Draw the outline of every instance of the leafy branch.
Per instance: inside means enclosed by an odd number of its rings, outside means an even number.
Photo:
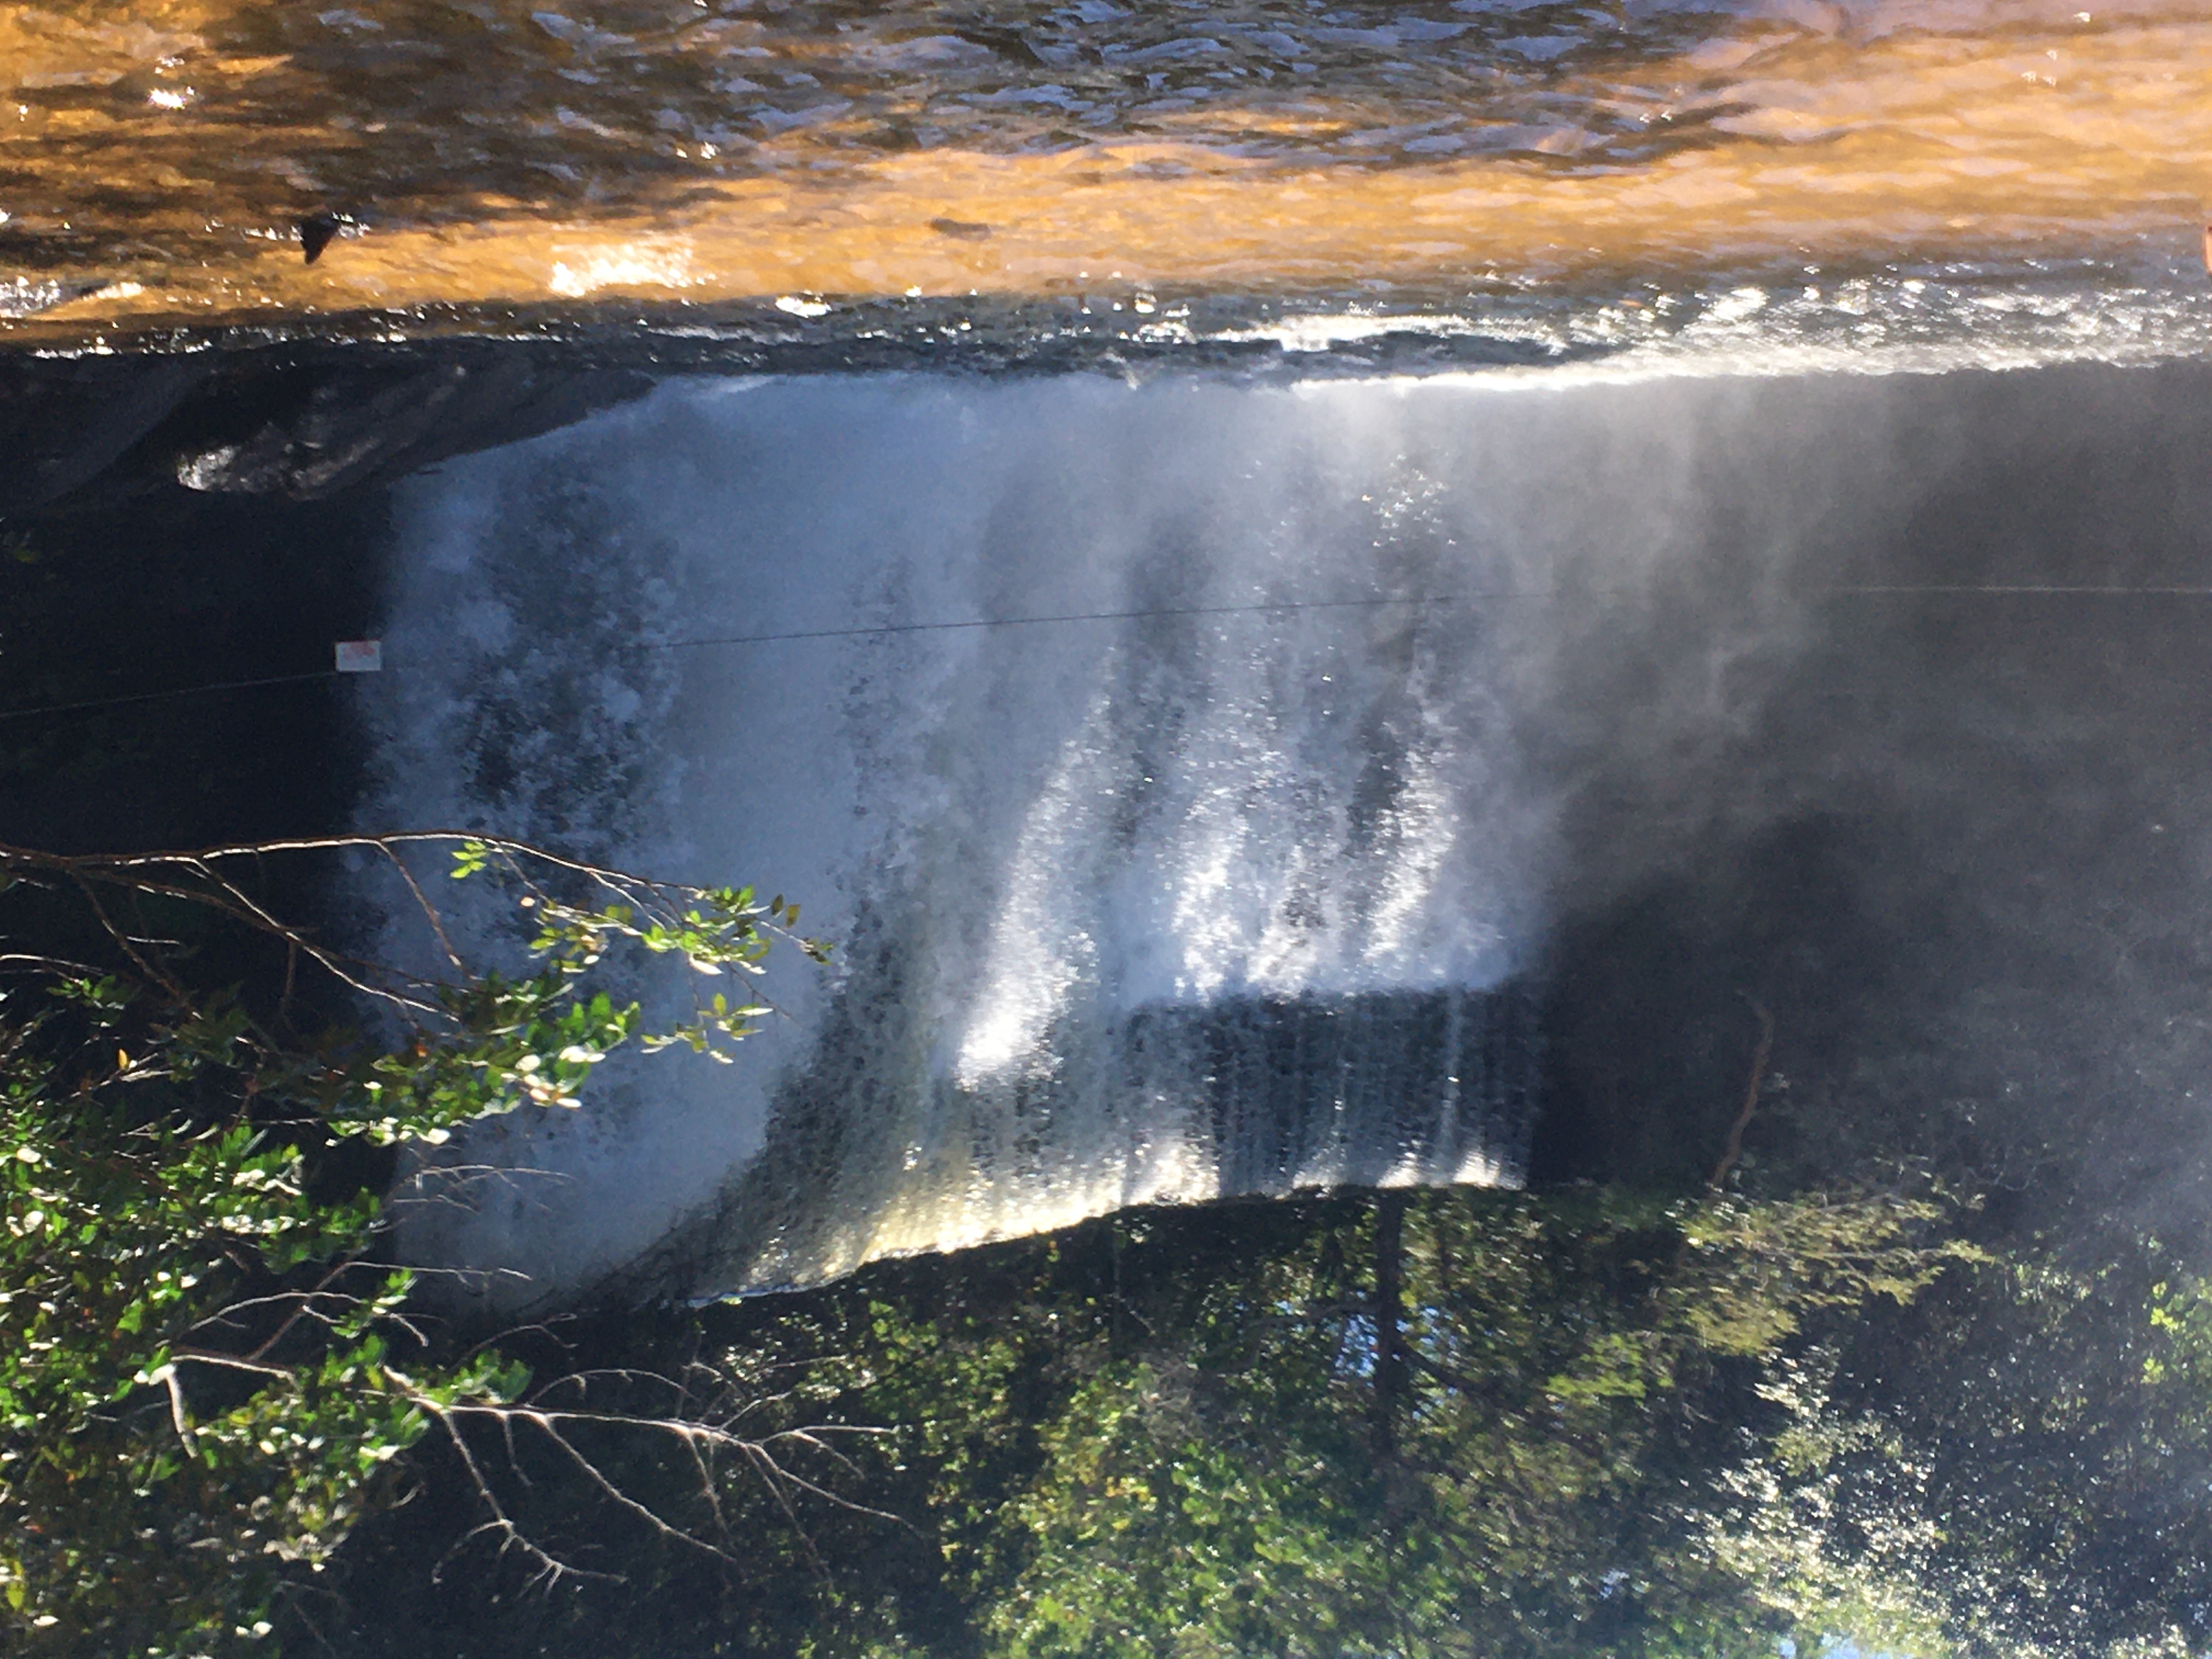
[[[624,1042],[726,1058],[771,1008],[757,995],[695,993],[688,1012],[659,1025],[600,987],[595,970],[618,951],[683,958],[700,981],[757,979],[776,943],[823,962],[830,947],[797,933],[798,906],[740,889],[670,884],[493,836],[429,832],[323,837],[149,854],[76,856],[0,845],[1,918],[38,944],[0,952],[0,1624],[40,1635],[47,1652],[199,1654],[269,1634],[274,1608],[393,1487],[404,1455],[434,1431],[463,1459],[490,1528],[555,1579],[577,1570],[529,1539],[469,1432],[495,1428],[513,1462],[518,1430],[558,1450],[613,1504],[667,1538],[719,1547],[631,1497],[577,1438],[614,1432],[675,1439],[708,1478],[711,1457],[739,1457],[786,1503],[800,1495],[844,1502],[792,1459],[835,1449],[818,1429],[747,1437],[726,1402],[703,1413],[681,1392],[667,1409],[605,1409],[532,1393],[529,1369],[487,1347],[453,1355],[411,1311],[416,1275],[376,1258],[384,1212],[374,1181],[331,1184],[334,1148],[439,1143],[465,1121],[529,1108],[574,1107],[596,1066]],[[410,898],[441,966],[427,973],[359,957],[284,918],[267,894],[267,861],[367,851],[386,862]],[[415,860],[428,853],[508,896],[527,923],[526,965],[513,971],[471,963]],[[332,1020],[309,1030],[301,1009],[345,1012],[349,993],[383,1008],[386,1040],[371,1042]]]

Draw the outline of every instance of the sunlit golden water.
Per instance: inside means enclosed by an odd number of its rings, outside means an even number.
[[[1717,6],[1225,0],[1185,3],[793,0],[368,0],[324,8],[265,0],[0,0],[0,330],[88,338],[106,330],[370,311],[769,302],[804,313],[819,302],[904,295],[1095,296],[1154,314],[1188,294],[1434,295],[1545,287],[1625,294],[1634,282],[1835,283],[1893,270],[2014,270],[2084,261],[2134,281],[2169,280],[2195,255],[2212,155],[2212,7],[2160,0],[2078,10],[2073,0],[1786,0]],[[319,210],[360,221],[310,267],[292,226]]]

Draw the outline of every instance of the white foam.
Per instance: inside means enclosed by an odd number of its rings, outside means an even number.
[[[709,1289],[821,1277],[884,1252],[957,1246],[1146,1200],[1343,1180],[1510,1180],[1524,1128],[1496,1115],[1519,1074],[1461,1075],[1462,1025],[1490,1018],[1466,999],[1510,980],[1540,941],[1555,787],[1526,775],[1522,722],[1543,699],[1559,641],[1602,619],[1560,611],[1556,589],[1603,577],[1624,605],[1697,531],[1681,464],[1700,440],[1651,416],[1669,392],[1565,401],[1547,438],[1495,385],[1333,386],[1318,393],[1205,382],[883,378],[679,385],[567,433],[452,465],[410,490],[379,723],[387,785],[372,817],[483,826],[702,882],[752,881],[803,902],[806,926],[843,945],[832,972],[781,961],[768,986],[783,1015],[726,1071],[665,1058],[632,1067],[584,1115],[489,1128],[454,1155],[549,1169],[494,1205],[424,1209],[409,1224],[418,1253],[568,1283],[647,1249],[680,1213],[720,1202],[728,1246],[702,1243]],[[1562,506],[1560,480],[1601,478],[1603,505]],[[1309,1076],[1271,1071],[1291,1049],[1331,1056]]]

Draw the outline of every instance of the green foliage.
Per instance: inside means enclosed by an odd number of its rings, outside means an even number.
[[[792,933],[799,907],[755,902],[752,889],[677,889],[609,872],[586,870],[592,902],[566,901],[531,874],[529,849],[469,838],[453,848],[451,877],[459,881],[489,872],[514,892],[516,905],[536,922],[527,949],[539,969],[522,977],[487,971],[428,988],[433,1005],[425,1006],[410,988],[392,995],[416,1020],[413,1038],[404,1048],[335,1075],[321,1115],[330,1122],[380,1143],[404,1137],[435,1139],[458,1123],[529,1107],[574,1106],[590,1073],[611,1051],[635,1040],[648,1053],[681,1046],[726,1063],[730,1045],[755,1032],[769,1006],[719,991],[695,1000],[690,1015],[657,1030],[642,1030],[639,1005],[616,1006],[605,992],[587,989],[585,979],[609,951],[629,945],[655,956],[679,956],[700,975],[761,975],[773,932],[816,961],[827,960],[827,945]]]
[[[1819,1194],[1757,1203],[1718,1195],[1677,1212],[1684,1245],[1710,1264],[1710,1273],[1690,1279],[1675,1291],[1671,1314],[1711,1352],[1750,1357],[1767,1353],[1796,1333],[1808,1314],[1826,1310],[1856,1310],[1879,1298],[1900,1305],[1913,1302],[1948,1267],[1992,1263],[1988,1253],[1960,1238],[1947,1238],[1931,1248],[1917,1248],[1911,1241],[1942,1220],[1947,1209],[1939,1200],[1891,1194],[1835,1195]]]
[[[1963,1241],[1967,1209],[1920,1189],[1674,1198],[1608,1189],[1376,1195],[1112,1223],[1110,1248],[1042,1241],[962,1264],[900,1264],[806,1298],[624,1328],[586,1376],[551,1346],[461,1354],[424,1338],[404,1274],[378,1261],[375,1181],[332,1179],[349,1149],[439,1139],[475,1116],[570,1105],[622,1043],[725,1054],[768,1011],[746,986],[798,919],[744,890],[677,890],[464,839],[452,870],[511,899],[527,965],[423,982],[380,972],[266,920],[219,853],[131,864],[0,851],[9,902],[81,901],[95,922],[67,954],[9,956],[0,1012],[0,1631],[27,1652],[197,1656],[275,1646],[348,1594],[405,1607],[432,1595],[432,1559],[459,1552],[429,1627],[398,1625],[383,1652],[785,1653],[823,1659],[1166,1659],[1224,1654],[1392,1659],[1769,1659],[1783,1640],[1901,1655],[2180,1654],[2212,1592],[2212,1288],[2150,1240],[2130,1259],[2083,1268],[2054,1249],[2001,1255]],[[289,1006],[295,959],[384,1000],[395,1035],[376,1045],[309,1025]],[[688,962],[690,1007],[662,1023],[608,994],[601,968],[620,953]],[[280,972],[230,977],[218,933],[273,949]],[[380,1519],[402,1490],[450,1530]],[[603,1575],[517,1602],[576,1568]]]
[[[1873,1324],[1843,1349],[1831,1386],[1842,1419],[1879,1416],[1888,1438],[1881,1448],[1840,1455],[1832,1467],[1836,1507],[1847,1516],[1894,1508],[1893,1489],[1908,1479],[1927,1488],[1922,1511],[1937,1522],[1923,1551],[1926,1581],[1943,1587],[1951,1607],[1947,1632],[1960,1653],[1978,1656],[2202,1652],[2212,1593],[2212,1513],[2202,1500],[2212,1480],[2212,1280],[2155,1237],[2139,1237],[2087,1260],[2073,1249],[2026,1250],[1925,1297],[1907,1316]]]
[[[526,975],[457,972],[442,984],[378,977],[276,921],[227,875],[223,853],[131,860],[72,860],[0,848],[0,879],[82,896],[106,945],[104,967],[27,952],[9,955],[0,1016],[0,1626],[55,1654],[198,1655],[256,1643],[270,1632],[273,1601],[313,1572],[390,1486],[394,1460],[433,1429],[518,1400],[529,1373],[495,1354],[441,1355],[407,1316],[410,1276],[374,1262],[380,1207],[373,1189],[318,1189],[336,1146],[443,1139],[459,1123],[530,1107],[574,1106],[593,1067],[624,1042],[715,1051],[748,1034],[763,1007],[716,997],[663,1030],[592,986],[591,971],[612,948],[681,953],[703,973],[754,972],[796,908],[755,905],[747,891],[675,889],[567,864],[507,842],[462,842],[455,875],[490,873],[539,917]],[[207,947],[125,913],[152,906],[175,920],[206,919],[283,951],[288,969],[303,956],[398,1012],[404,1035],[384,1050],[335,1035],[301,1038],[283,1008],[255,1007],[238,989],[196,982]],[[583,885],[599,902],[556,897],[541,878],[548,868]]]
[[[483,1543],[413,1622],[369,1621],[368,1659],[588,1650],[601,1659],[713,1653],[963,1659],[1206,1654],[1771,1658],[1781,1643],[1925,1658],[2180,1654],[2211,1584],[2212,1291],[2164,1251],[2093,1270],[1965,1242],[1984,1218],[1937,1196],[1888,1190],[1684,1199],[1578,1188],[1542,1194],[1449,1192],[1153,1212],[950,1261],[884,1264],[817,1293],[623,1326],[600,1358],[635,1367],[698,1355],[745,1399],[757,1434],[880,1425],[892,1431],[832,1443],[795,1472],[854,1507],[765,1479],[756,1463],[720,1464],[709,1505],[679,1461],[629,1488],[665,1515],[686,1504],[725,1559],[674,1544],[589,1490],[538,1480],[534,1522],[630,1579],[533,1600]],[[444,1543],[392,1528],[417,1553],[355,1564],[363,1613],[410,1594]],[[1392,1364],[1383,1285],[1396,1283],[1400,1346]]]
[[[1870,1309],[1984,1270],[1951,1235],[1951,1207],[1881,1192],[1796,1202],[1656,1200],[1608,1191],[1542,1196],[1461,1191],[1132,1218],[1074,1240],[1012,1246],[972,1262],[897,1264],[789,1304],[741,1306],[665,1333],[748,1395],[759,1431],[884,1425],[806,1474],[856,1509],[814,1499],[736,1464],[715,1484],[712,1522],[734,1553],[704,1562],[583,1491],[566,1515],[538,1513],[550,1537],[631,1540],[609,1555],[643,1592],[590,1585],[534,1613],[477,1556],[468,1581],[507,1589],[496,1617],[457,1595],[377,1651],[515,1655],[586,1641],[603,1656],[701,1652],[999,1659],[1154,1659],[1158,1656],[1729,1656],[1770,1659],[1784,1636],[1810,1648],[1843,1631],[1896,1639],[1883,1651],[1936,1653],[1939,1605],[1919,1581],[1930,1540],[1913,1490],[1869,1504],[1862,1471],[1895,1449],[1895,1431],[1836,1400],[1828,1342]],[[666,1514],[688,1499],[681,1468],[665,1473],[653,1506]],[[610,1352],[647,1364],[634,1328]],[[1399,1286],[1395,1356],[1382,1285]]]
[[[1094,1374],[1046,1436],[1044,1468],[1012,1510],[1028,1537],[1021,1570],[991,1613],[992,1650],[1022,1659],[1256,1652],[1319,1659],[1350,1655],[1770,1654],[1782,1635],[1814,1644],[1857,1614],[1833,1593],[1851,1577],[1831,1554],[1844,1540],[1805,1529],[1804,1472],[1753,1504],[1723,1477],[1744,1459],[1766,1468],[1811,1419],[1797,1410],[1765,1413],[1759,1437],[1685,1484],[1681,1460],[1699,1417],[1734,1385],[1786,1367],[1785,1343],[1815,1311],[1856,1309],[1875,1294],[1913,1296],[1964,1252],[1921,1238],[1941,1217],[1936,1206],[1868,1196],[1808,1206],[1725,1200],[1669,1207],[1576,1200],[1429,1199],[1411,1205],[1399,1236],[1373,1225],[1273,1263],[1263,1276],[1184,1311],[1190,1344],[1119,1359]],[[1345,1265],[1395,1248],[1403,1295],[1395,1342],[1385,1334],[1395,1311],[1358,1295]],[[1803,1560],[1787,1576],[1744,1570],[1732,1540],[1785,1521]]]

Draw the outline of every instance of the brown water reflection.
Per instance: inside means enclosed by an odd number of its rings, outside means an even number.
[[[111,325],[444,305],[532,305],[630,296],[691,301],[818,295],[1115,294],[1135,305],[1139,289],[1431,291],[1492,282],[1616,283],[1626,274],[1763,278],[1813,265],[1842,275],[1899,264],[2163,258],[2192,245],[2212,140],[2212,26],[2199,6],[2159,0],[2078,11],[2071,0],[1785,0],[1721,5],[1216,0],[1206,4],[719,0],[368,1],[323,9],[240,0],[0,3],[0,313],[76,335]],[[355,212],[363,223],[312,269],[301,261],[293,221],[324,209]]]

